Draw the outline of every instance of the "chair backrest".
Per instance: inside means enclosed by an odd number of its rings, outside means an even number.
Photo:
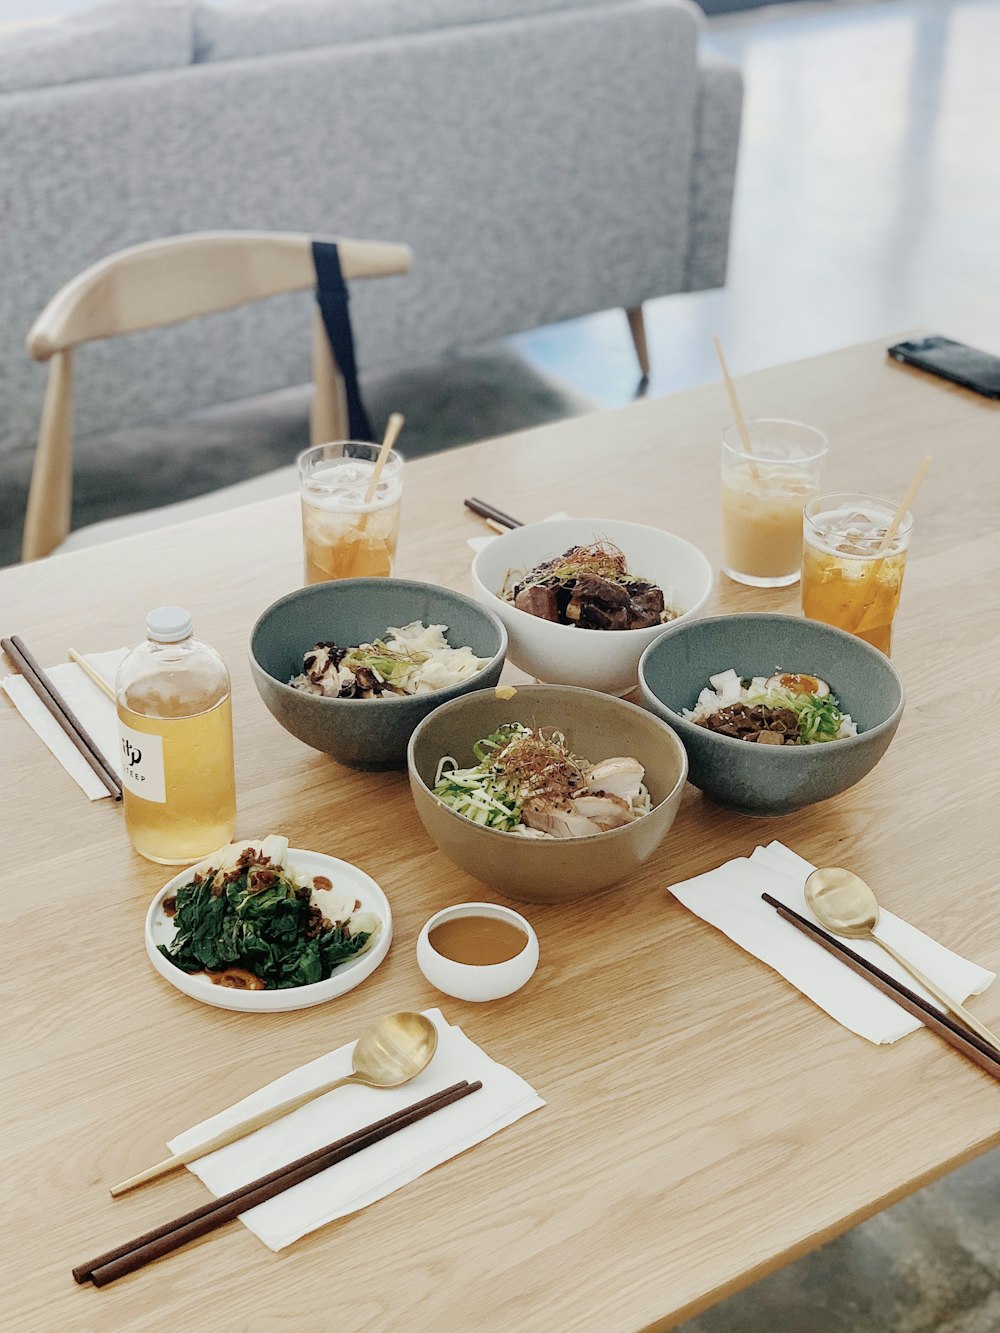
[[[115,253],[76,276],[52,297],[27,334],[27,351],[38,361],[52,361],[27,507],[22,556],[26,561],[50,553],[69,533],[72,491],[72,348],[83,343],[165,326],[274,296],[314,288],[316,281],[311,236],[296,233],[204,232],[153,241]],[[313,346],[314,404],[310,421],[313,443],[343,436],[347,427],[342,381],[317,310],[314,317]],[[345,280],[406,273],[413,257],[407,246],[394,243],[337,239],[341,267]]]
[[[48,360],[57,352],[89,341],[161,327],[274,296],[315,287],[311,236],[294,233],[247,232],[206,232],[161,239],[119,251],[80,273],[55,294],[33,325],[27,339],[27,351],[38,361]],[[384,276],[406,272],[412,258],[407,246],[381,242],[338,240],[338,246],[344,279]]]

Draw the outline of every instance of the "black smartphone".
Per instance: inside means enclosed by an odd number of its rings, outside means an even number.
[[[937,335],[901,343],[888,348],[888,354],[895,359],[950,381],[993,399],[1000,399],[1000,358],[962,343]]]

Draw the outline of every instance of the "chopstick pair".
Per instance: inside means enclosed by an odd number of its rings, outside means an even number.
[[[996,1079],[1000,1079],[1000,1051],[949,1015],[939,1010],[908,987],[862,957],[844,943],[765,892],[762,897],[783,919],[809,937],[879,991],[895,1001],[902,1008]]]
[[[0,645],[79,752],[116,802],[123,800],[120,780],[108,761],[61,694],[45,673],[20,637],[16,636],[0,639]]]
[[[520,521],[499,510],[486,502],[470,497],[464,501],[465,506],[488,522],[491,526],[496,525],[503,528],[510,529],[525,525]]]
[[[102,1287],[145,1266],[334,1165],[481,1089],[482,1083],[463,1080],[408,1107],[327,1145],[112,1249],[73,1269],[73,1277],[79,1283],[91,1282],[98,1287]]]

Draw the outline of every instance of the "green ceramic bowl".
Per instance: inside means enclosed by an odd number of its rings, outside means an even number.
[[[428,583],[387,578],[337,580],[306,587],[275,602],[258,618],[250,637],[251,671],[262,699],[273,716],[296,738],[352,767],[379,769],[405,766],[408,740],[417,724],[443,702],[497,684],[505,659],[508,635],[497,617],[465,595]],[[392,626],[403,626],[413,621],[447,625],[446,638],[453,647],[468,645],[487,665],[461,685],[414,696],[384,697],[377,700],[332,699],[295,690],[287,682],[302,669],[303,654],[318,641],[332,641],[344,646],[373,641]]]
[[[788,814],[846,791],[873,769],[888,748],[903,712],[905,694],[902,681],[888,658],[859,638],[816,621],[783,615],[750,613],[715,617],[684,623],[651,644],[640,661],[640,687],[646,707],[674,729],[687,750],[690,782],[722,805],[743,813],[762,816]],[[860,729],[857,737],[807,746],[763,746],[714,733],[683,718],[682,710],[693,708],[710,676],[731,668],[746,678],[784,671],[813,674],[825,680]]]
[[[409,780],[419,816],[433,841],[449,859],[476,878],[519,902],[560,903],[589,896],[627,877],[655,853],[673,824],[688,772],[684,750],[670,728],[636,706],[609,695],[575,687],[552,685],[519,686],[513,700],[501,700],[493,690],[471,694],[442,706],[425,719],[412,734],[408,751]],[[644,765],[653,808],[649,814],[620,829],[574,839],[535,839],[482,827],[444,805],[432,793],[441,756],[450,755],[463,767],[476,763],[472,746],[506,722],[558,728],[574,752],[594,762],[616,756],[633,756]]]

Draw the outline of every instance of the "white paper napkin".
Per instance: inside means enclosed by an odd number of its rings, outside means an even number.
[[[467,543],[470,548],[477,553],[500,535],[499,533],[487,536],[477,537],[467,539]],[[568,519],[570,515],[561,511],[550,515],[544,521],[553,521],[557,520]]]
[[[116,707],[74,662],[67,662],[43,669],[72,709],[116,773],[121,777]],[[46,708],[23,676],[14,673],[0,681],[0,685],[27,723],[92,801],[111,795]],[[87,660],[113,688],[118,666],[128,650],[120,649],[84,655]]]
[[[425,1011],[438,1030],[440,1044],[425,1072],[399,1089],[381,1090],[352,1085],[321,1097],[255,1133],[190,1164],[189,1168],[217,1197],[463,1079],[483,1081],[483,1088],[241,1215],[241,1221],[275,1252],[319,1227],[374,1202],[545,1104],[529,1085],[509,1069],[493,1061],[457,1027],[450,1026],[438,1009]],[[184,1151],[263,1108],[351,1072],[352,1042],[282,1077],[223,1112],[172,1139],[168,1145],[171,1152]]]
[[[765,892],[815,922],[804,896],[804,882],[814,866],[777,841],[757,848],[749,858],[738,858],[698,877],[672,886],[669,891],[686,907],[778,972],[841,1024],[876,1044],[891,1043],[923,1025],[898,1005],[855,974],[782,918],[760,896]],[[959,956],[888,911],[880,911],[879,930],[891,944],[952,996],[962,1001],[985,990],[997,975]],[[933,1003],[938,1003],[878,945],[865,940],[850,940],[849,947]]]

